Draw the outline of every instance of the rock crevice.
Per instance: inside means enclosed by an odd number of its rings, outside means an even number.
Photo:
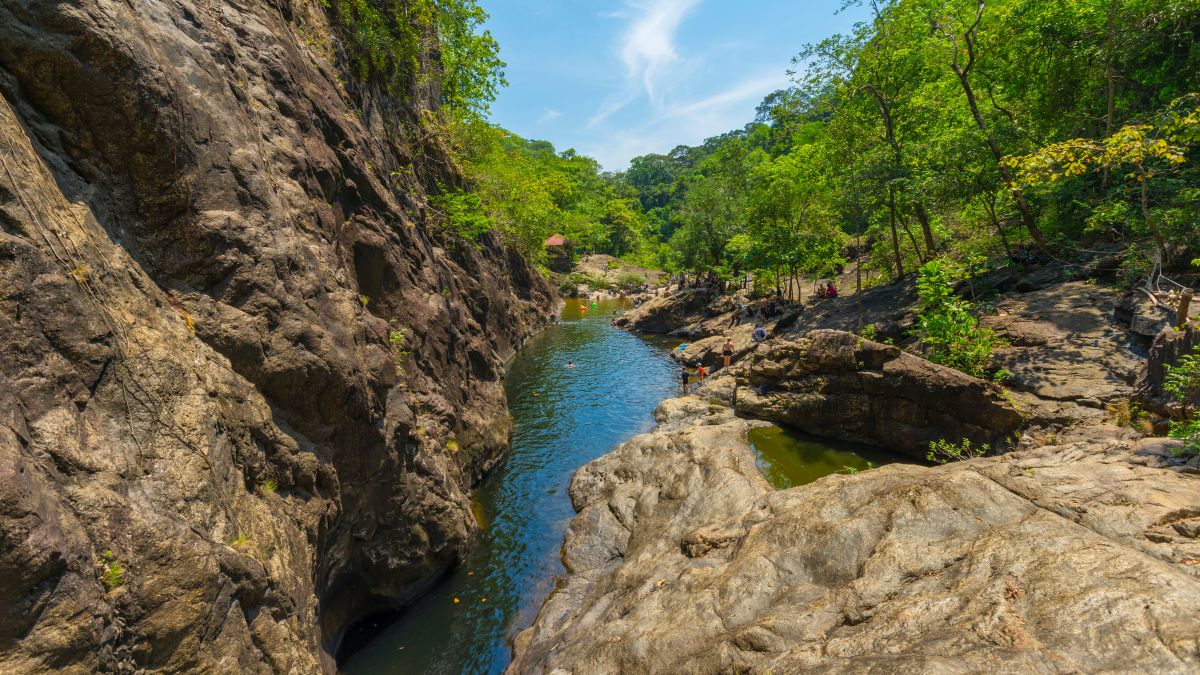
[[[417,87],[403,100],[350,74],[320,0],[125,3],[103,0],[63,3],[18,0],[0,6],[0,458],[0,561],[7,579],[0,621],[0,671],[329,671],[344,629],[363,614],[411,602],[457,557],[474,534],[468,490],[507,450],[509,425],[501,380],[504,360],[552,316],[553,290],[524,259],[493,236],[471,245],[444,233],[427,208],[427,188],[443,176],[445,159],[415,131],[421,113],[437,103]]]

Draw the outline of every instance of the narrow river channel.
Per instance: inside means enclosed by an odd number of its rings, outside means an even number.
[[[483,481],[476,494],[475,510],[483,529],[463,564],[343,666],[351,675],[501,673],[510,660],[509,632],[530,623],[540,603],[552,590],[555,576],[565,573],[559,558],[563,535],[574,513],[566,491],[573,472],[633,436],[653,429],[653,412],[659,401],[678,393],[676,371],[666,349],[608,325],[614,313],[628,306],[618,301],[601,301],[597,307],[581,313],[579,301],[568,301],[561,322],[529,341],[513,361],[505,381],[514,428],[512,454],[506,463]]]
[[[568,300],[560,324],[531,339],[513,361],[505,382],[514,426],[512,454],[504,465],[485,479],[476,492],[474,509],[483,529],[460,567],[353,656],[342,668],[349,675],[403,674],[420,675],[501,673],[509,662],[511,633],[530,624],[539,606],[553,588],[555,577],[565,573],[559,557],[563,536],[574,513],[567,492],[571,475],[582,465],[605,454],[630,437],[654,428],[653,411],[663,399],[680,393],[676,366],[669,356],[670,342],[646,340],[608,325],[612,317],[629,305],[613,299],[581,312],[579,301]],[[887,453],[770,428],[754,431],[750,438],[764,476],[779,489],[800,485],[835,472],[863,470],[898,459]]]

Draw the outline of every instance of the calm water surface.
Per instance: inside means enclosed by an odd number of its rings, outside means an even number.
[[[596,309],[580,312],[580,302],[568,300],[562,322],[529,341],[512,364],[505,383],[514,424],[512,455],[503,466],[486,478],[476,493],[475,513],[483,528],[462,566],[345,664],[344,671],[353,675],[384,674],[499,673],[509,664],[509,634],[530,624],[541,602],[553,588],[553,577],[566,573],[559,559],[563,536],[574,513],[566,492],[571,476],[580,466],[607,453],[626,439],[654,428],[653,411],[661,400],[679,393],[675,367],[666,349],[609,326],[613,313],[628,306],[617,301],[601,301]]]
[[[512,632],[530,625],[542,600],[552,591],[555,577],[566,573],[559,559],[563,536],[574,513],[566,492],[571,476],[580,466],[607,453],[626,439],[654,428],[653,411],[661,399],[680,394],[676,366],[667,353],[676,343],[657,339],[652,343],[608,325],[614,314],[628,305],[610,300],[581,312],[579,300],[568,300],[562,323],[531,340],[514,360],[505,382],[514,426],[512,453],[506,464],[486,478],[476,493],[473,507],[482,529],[463,564],[346,663],[343,670],[351,675],[501,673],[510,661]],[[861,470],[899,460],[894,456],[865,447],[822,440],[776,428],[753,430],[750,440],[759,457],[758,467],[777,489],[804,484],[838,471]]]
[[[777,427],[765,427],[751,430],[748,436],[751,445],[758,456],[756,463],[760,471],[772,485],[781,490],[806,484],[833,473],[853,473],[896,462],[913,462],[904,457],[863,445],[815,437],[799,432]]]

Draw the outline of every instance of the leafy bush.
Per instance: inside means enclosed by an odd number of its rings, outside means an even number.
[[[620,276],[615,284],[621,290],[627,292],[634,292],[641,289],[646,281],[645,277],[641,275],[633,273],[627,273]]]
[[[475,0],[320,0],[342,29],[355,75],[363,80],[375,78],[384,83],[397,95],[403,94],[405,86],[429,74],[420,72],[420,61],[427,37],[436,34],[439,48],[433,53],[440,57],[441,102],[459,110],[484,114],[505,82],[503,70],[506,64],[499,58],[499,46],[489,31],[481,29],[488,16]]]
[[[968,439],[964,439],[957,445],[944,439],[930,442],[927,460],[934,463],[941,464],[977,458],[986,454],[990,448],[980,445],[975,445]]]
[[[963,278],[962,267],[947,259],[935,259],[921,267],[917,283],[920,300],[918,305],[916,335],[926,347],[929,360],[961,371],[976,377],[985,377],[992,364],[992,351],[1003,343],[990,329],[980,328],[977,319],[972,313],[973,305],[953,292],[955,284]]]
[[[1186,441],[1185,450],[1190,453],[1200,452],[1200,419],[1195,416],[1193,403],[1200,394],[1200,346],[1196,346],[1190,354],[1181,356],[1177,364],[1166,367],[1166,374],[1162,390],[1171,395],[1181,406],[1180,418],[1171,422],[1169,436]]]

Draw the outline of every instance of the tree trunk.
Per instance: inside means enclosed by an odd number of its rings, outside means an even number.
[[[936,247],[928,215],[922,203],[918,200],[914,205],[914,214],[922,228],[927,252],[931,258],[934,254]]]
[[[894,188],[889,188],[889,196],[890,226],[897,273],[896,280],[901,280],[904,276],[903,260],[899,243]]]
[[[1169,257],[1166,242],[1156,222],[1151,215],[1149,203],[1149,180],[1144,169],[1139,166],[1139,178],[1141,185],[1141,208],[1145,224],[1152,234],[1159,252],[1160,260],[1163,271],[1168,267]]]
[[[1107,17],[1105,55],[1106,99],[1106,119],[1105,138],[1111,137],[1115,120],[1115,72],[1114,65],[1115,17],[1118,7],[1119,0],[1112,0],[1109,7]],[[1110,168],[1107,164],[1103,167],[1102,175],[1101,192],[1107,192],[1110,173]]]
[[[923,255],[915,237],[912,232],[907,219],[901,219],[901,223],[905,232],[913,246],[919,263],[923,265],[928,259]]]
[[[1003,227],[996,214],[994,201],[995,197],[994,194],[987,197],[982,198],[983,205],[988,214],[990,219],[1000,238],[1006,254],[1011,260],[1013,257],[1013,252]]]

